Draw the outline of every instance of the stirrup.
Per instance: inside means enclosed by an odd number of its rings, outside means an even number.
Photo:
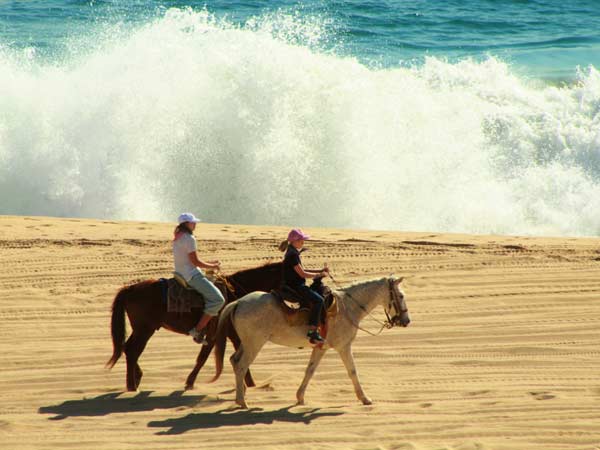
[[[325,343],[325,339],[319,334],[318,330],[312,330],[307,333],[307,337],[308,337],[311,344],[323,344]]]
[[[194,342],[195,342],[202,345],[207,345],[208,341],[206,339],[206,332],[205,330],[199,331],[195,329],[197,328],[192,328],[188,333],[189,335],[193,337]]]

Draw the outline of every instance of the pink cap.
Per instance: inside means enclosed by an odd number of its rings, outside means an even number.
[[[306,234],[300,229],[293,229],[289,232],[287,240],[290,242],[292,242],[300,240],[309,240],[310,236]]]

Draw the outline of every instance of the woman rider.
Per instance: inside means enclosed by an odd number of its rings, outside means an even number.
[[[300,256],[303,250],[304,241],[310,239],[309,235],[303,233],[301,229],[293,229],[289,232],[287,240],[282,242],[278,248],[282,251],[286,251],[283,262],[283,283],[296,292],[311,304],[311,310],[309,318],[309,329],[307,336],[311,344],[321,344],[325,342],[319,333],[317,328],[319,323],[324,301],[323,297],[306,285],[306,279],[322,278],[328,275],[328,268],[324,268],[320,270],[307,270],[303,267]]]
[[[201,268],[220,270],[220,261],[216,260],[205,262],[199,259],[197,252],[197,242],[193,234],[196,224],[201,221],[191,213],[182,213],[178,219],[178,225],[174,230],[173,250],[175,271],[185,279],[187,283],[203,296],[205,301],[204,313],[199,322],[188,333],[196,343],[206,344],[206,326],[212,317],[216,316],[225,302],[224,297],[216,286],[206,278]]]

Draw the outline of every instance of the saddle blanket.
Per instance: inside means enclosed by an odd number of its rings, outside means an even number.
[[[163,296],[166,296],[167,302],[167,312],[188,313],[194,308],[204,308],[205,302],[203,296],[194,289],[188,289],[182,286],[175,278],[165,279],[164,278],[160,280],[163,288]]]

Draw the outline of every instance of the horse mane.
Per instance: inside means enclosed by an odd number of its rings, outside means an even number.
[[[364,281],[359,281],[352,284],[344,287],[339,290],[346,292],[347,291],[357,291],[352,293],[355,294],[360,295],[361,292],[370,288],[376,283],[380,283],[387,279],[387,277],[383,277]]]
[[[256,272],[260,271],[260,272],[271,269],[280,268],[283,262],[278,262],[272,263],[268,262],[260,266],[240,270],[230,275],[227,275],[226,278],[237,277],[254,274]]]

